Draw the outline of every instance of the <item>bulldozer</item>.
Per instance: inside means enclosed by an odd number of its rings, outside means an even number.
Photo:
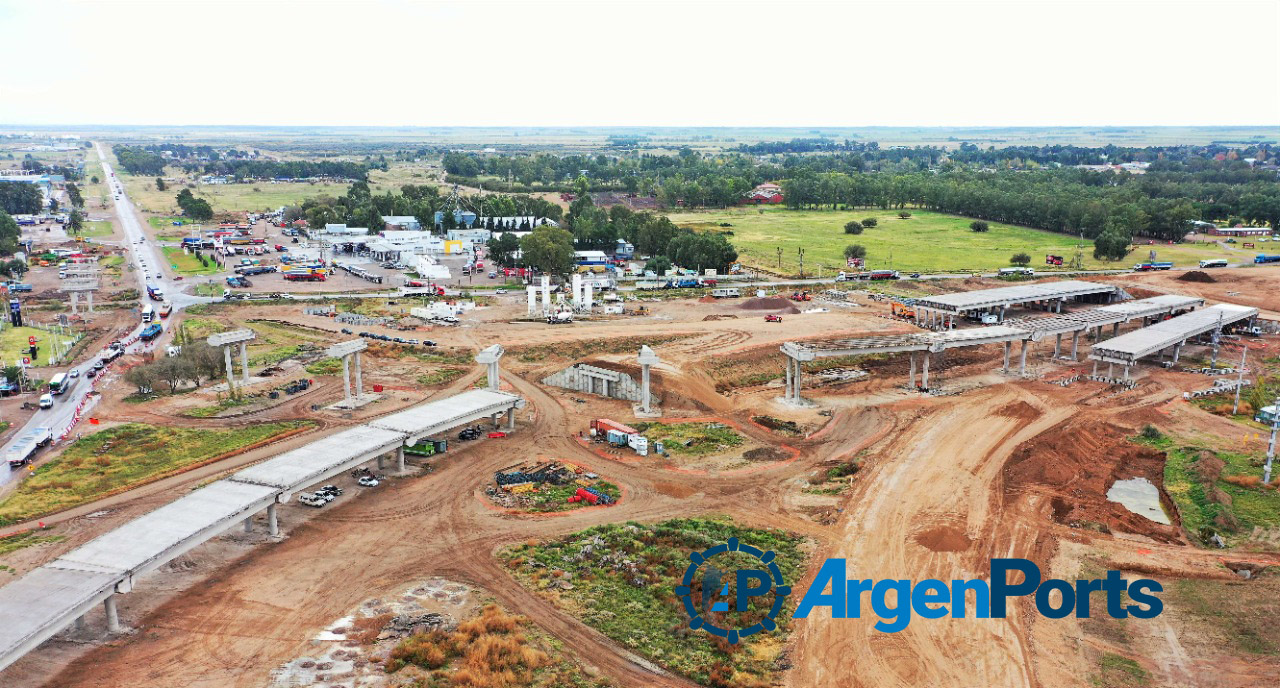
[[[897,302],[891,302],[891,314],[895,317],[906,319],[915,319],[915,312],[913,307]]]

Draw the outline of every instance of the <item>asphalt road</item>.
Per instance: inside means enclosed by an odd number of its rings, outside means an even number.
[[[100,144],[95,142],[95,149],[99,158],[115,204],[116,214],[125,237],[123,245],[127,250],[128,261],[135,268],[131,272],[137,283],[137,288],[142,299],[146,299],[146,289],[149,284],[161,287],[175,312],[190,305],[216,300],[180,293],[174,286],[174,282],[166,275],[161,253],[143,231],[132,203],[124,191],[123,183],[113,176],[113,168],[106,160]],[[97,401],[97,397],[90,394],[93,390],[92,381],[84,376],[100,356],[96,354],[91,358],[68,370],[78,374],[77,384],[65,394],[54,397],[55,401],[53,408],[40,410],[0,449],[0,457],[4,456],[16,440],[38,427],[52,427],[55,440],[73,424],[79,406],[83,417]],[[28,468],[9,469],[7,462],[0,469],[0,487],[19,478]],[[127,338],[135,340],[145,325],[140,321]],[[128,347],[127,353],[136,353],[144,350],[144,344],[138,342]],[[113,384],[118,377],[109,373],[98,385],[103,386]]]

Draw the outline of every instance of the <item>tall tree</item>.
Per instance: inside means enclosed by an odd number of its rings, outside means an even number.
[[[562,277],[568,274],[572,266],[574,254],[573,237],[567,230],[558,227],[542,226],[535,229],[520,240],[520,248],[525,264],[533,266],[545,274]]]

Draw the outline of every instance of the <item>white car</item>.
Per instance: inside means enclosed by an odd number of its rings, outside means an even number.
[[[54,404],[54,399],[52,394],[46,393],[39,398],[39,408],[44,409],[52,408]]]
[[[495,291],[495,294],[500,295],[504,295],[507,293],[507,289],[505,289],[500,288]]]
[[[373,477],[365,475],[367,476],[361,476],[357,481],[359,485],[366,487],[375,487],[380,484],[379,480]]]

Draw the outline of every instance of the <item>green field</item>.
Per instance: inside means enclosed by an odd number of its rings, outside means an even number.
[[[80,236],[91,238],[112,236],[113,232],[113,227],[111,222],[107,221],[88,221],[84,223]]]
[[[308,197],[325,194],[337,197],[345,194],[349,185],[337,183],[283,183],[257,182],[244,184],[206,185],[189,187],[195,195],[208,200],[215,212],[250,211],[274,210],[282,206],[299,204]],[[129,196],[140,209],[147,212],[165,215],[173,215],[178,212],[176,196],[184,185],[172,182],[165,191],[156,191],[153,177],[138,177],[119,171],[119,176],[123,179]],[[171,176],[176,176],[172,167],[165,170]]]
[[[867,248],[867,267],[927,272],[991,271],[1010,265],[1010,256],[1021,251],[1031,255],[1031,266],[1039,270],[1045,269],[1045,254],[1062,255],[1069,263],[1080,240],[1067,235],[991,222],[989,232],[977,233],[969,230],[970,218],[912,209],[910,219],[900,219],[896,211],[874,210],[834,211],[793,211],[782,208],[743,208],[714,211],[676,213],[669,216],[675,224],[701,231],[733,231],[730,241],[736,246],[743,264],[779,272],[778,247],[782,248],[781,273],[794,276],[799,271],[798,249],[803,247],[805,275],[816,276],[820,267],[824,277],[844,269],[843,251],[847,244],[861,244]],[[1215,245],[1196,245],[1156,246],[1158,259],[1174,262],[1176,266],[1193,266],[1198,259],[1217,258],[1240,261],[1245,254],[1225,250]],[[1141,247],[1121,262],[1096,261],[1092,256],[1092,242],[1085,242],[1083,268],[1088,269],[1124,269],[1147,259],[1147,247]],[[845,235],[843,227],[846,222],[875,216],[879,224],[858,235]]]
[[[188,276],[200,276],[217,274],[219,270],[218,266],[210,260],[206,267],[193,255],[186,254],[182,248],[176,247],[161,247],[166,262],[172,270],[181,275]]]
[[[308,420],[246,426],[228,430],[213,430],[155,426],[132,423],[97,432],[77,440],[58,457],[39,467],[12,493],[0,503],[0,524],[12,524],[74,507],[220,456],[310,425]]]
[[[58,338],[55,334],[34,328],[28,327],[6,327],[0,334],[0,366],[14,365],[16,360],[29,354],[29,347],[28,338],[32,336],[36,337],[39,349],[37,358],[32,361],[33,365],[46,365],[56,338],[62,342],[72,341],[70,337],[66,336]]]

